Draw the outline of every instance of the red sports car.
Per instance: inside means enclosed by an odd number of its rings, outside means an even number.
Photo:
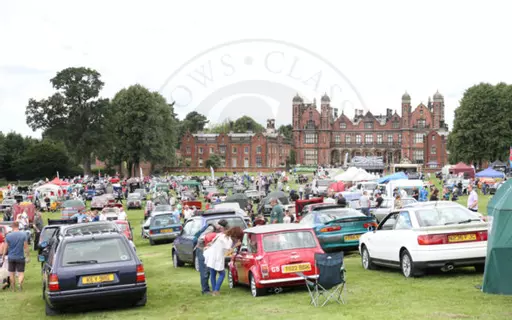
[[[304,280],[295,274],[300,271],[307,276],[314,277],[318,276],[315,264],[315,253],[324,253],[312,228],[296,224],[273,224],[269,225],[258,226],[244,230],[244,238],[241,246],[234,254],[229,265],[228,276],[229,286],[232,288],[239,284],[249,285],[253,297],[264,295],[268,291],[273,288],[278,288],[304,285]]]

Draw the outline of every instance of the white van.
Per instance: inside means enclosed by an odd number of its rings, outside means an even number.
[[[402,179],[398,180],[395,180],[389,181],[387,185],[386,186],[386,196],[392,198],[393,196],[393,190],[397,188],[402,189],[406,191],[409,197],[411,197],[414,189],[418,189],[422,188],[424,184],[422,180],[415,180]]]

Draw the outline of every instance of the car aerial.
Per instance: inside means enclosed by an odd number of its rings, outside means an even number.
[[[228,281],[231,288],[240,284],[249,285],[253,297],[264,295],[269,289],[304,285],[304,279],[295,274],[300,272],[309,277],[318,277],[318,272],[315,265],[315,253],[324,253],[313,230],[310,226],[297,224],[272,224],[245,229],[241,247],[236,251],[228,266]]]
[[[106,206],[108,205],[108,200],[106,197],[102,196],[94,196],[91,201],[90,208],[93,210],[101,210]]]
[[[394,198],[387,197],[383,197],[383,201],[380,207],[378,208],[370,208],[370,213],[374,215],[378,223],[379,222],[383,220],[391,211],[395,211],[395,203]],[[413,198],[404,198],[402,199],[401,200],[402,206],[404,206],[418,202]]]
[[[141,197],[140,193],[129,193],[127,199],[127,206],[128,210],[134,208],[138,209],[142,209],[142,195]]]
[[[182,227],[181,222],[176,220],[175,216],[172,213],[160,212],[154,214],[149,220],[149,227],[148,236],[150,245],[154,245],[158,243],[165,242],[171,242],[181,233]]]
[[[45,302],[45,310],[47,315],[56,315],[63,309],[74,307],[95,307],[104,303],[108,305],[125,304],[137,306],[144,306],[147,302],[145,273],[142,263],[137,256],[135,251],[126,238],[117,232],[70,236],[64,236],[58,246],[53,246],[43,267],[43,298]]]
[[[119,227],[121,234],[122,232],[124,236],[125,235],[128,240],[133,241],[133,229],[131,226],[130,222],[125,220],[117,220],[113,222]]]
[[[62,219],[68,219],[76,213],[84,211],[86,207],[83,201],[79,200],[67,200],[62,203],[62,207],[61,214]]]
[[[174,241],[172,250],[173,264],[175,268],[180,267],[187,263],[194,265],[197,271],[199,267],[196,256],[195,251],[200,231],[207,225],[216,224],[221,220],[226,220],[229,227],[240,227],[245,230],[247,227],[244,216],[243,216],[230,209],[209,209],[194,217],[186,221],[180,234]],[[229,256],[226,261],[229,262]]]
[[[456,267],[467,266],[474,266],[477,271],[483,271],[486,257],[488,230],[488,225],[479,214],[471,211],[456,203],[445,201],[426,202],[409,205],[397,211],[392,212],[386,217],[382,221],[376,229],[361,236],[359,243],[359,250],[362,257],[362,264],[365,269],[374,269],[376,265],[399,268],[405,277],[412,277],[421,275],[426,268],[440,268],[444,271],[449,271]]]
[[[324,251],[339,250],[350,250],[357,249],[359,244],[359,237],[368,231],[370,227],[378,227],[374,217],[369,217],[354,209],[350,208],[346,208],[333,204],[309,204],[307,211],[310,211],[301,217],[299,224],[308,226],[314,230]]]

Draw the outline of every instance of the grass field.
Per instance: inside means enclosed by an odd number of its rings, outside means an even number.
[[[449,273],[437,273],[414,279],[405,279],[398,270],[381,269],[376,271],[365,271],[361,266],[359,254],[354,253],[344,258],[347,271],[346,305],[330,304],[322,308],[315,308],[309,305],[307,290],[302,288],[252,299],[248,288],[229,289],[226,280],[222,288],[220,297],[201,296],[198,273],[190,266],[177,269],[172,268],[170,244],[151,246],[140,238],[140,224],[142,217],[142,211],[128,211],[129,218],[134,228],[135,241],[139,255],[145,266],[148,286],[148,303],[146,307],[117,310],[98,310],[85,313],[70,313],[54,318],[59,319],[198,319],[329,319],[341,318],[352,319],[512,319],[512,312],[509,307],[512,303],[512,297],[485,294],[474,287],[481,284],[483,275],[475,272],[472,268],[459,269]],[[44,317],[44,303],[41,297],[41,281],[40,268],[36,261],[36,255],[32,251],[24,292],[0,292],[0,319],[39,319]],[[45,214],[45,218],[57,218],[59,214]],[[481,205],[487,202],[488,197],[481,197]],[[460,198],[461,203],[465,204],[465,198]]]

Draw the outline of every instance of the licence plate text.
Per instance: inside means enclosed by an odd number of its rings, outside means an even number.
[[[348,236],[344,236],[344,240],[347,241],[352,241],[359,240],[361,235],[346,235]]]
[[[114,281],[114,274],[104,274],[106,275],[102,275],[86,276],[82,277],[82,284],[94,284],[99,283],[110,282]]]
[[[476,234],[462,234],[460,235],[449,235],[448,238],[448,242],[461,242],[472,241],[476,241],[477,239]]]
[[[282,266],[282,273],[292,273],[299,272],[310,271],[311,269],[311,264],[309,263],[304,263],[300,264],[286,265]]]
[[[164,229],[160,230],[160,233],[172,233],[173,231],[173,229]]]

